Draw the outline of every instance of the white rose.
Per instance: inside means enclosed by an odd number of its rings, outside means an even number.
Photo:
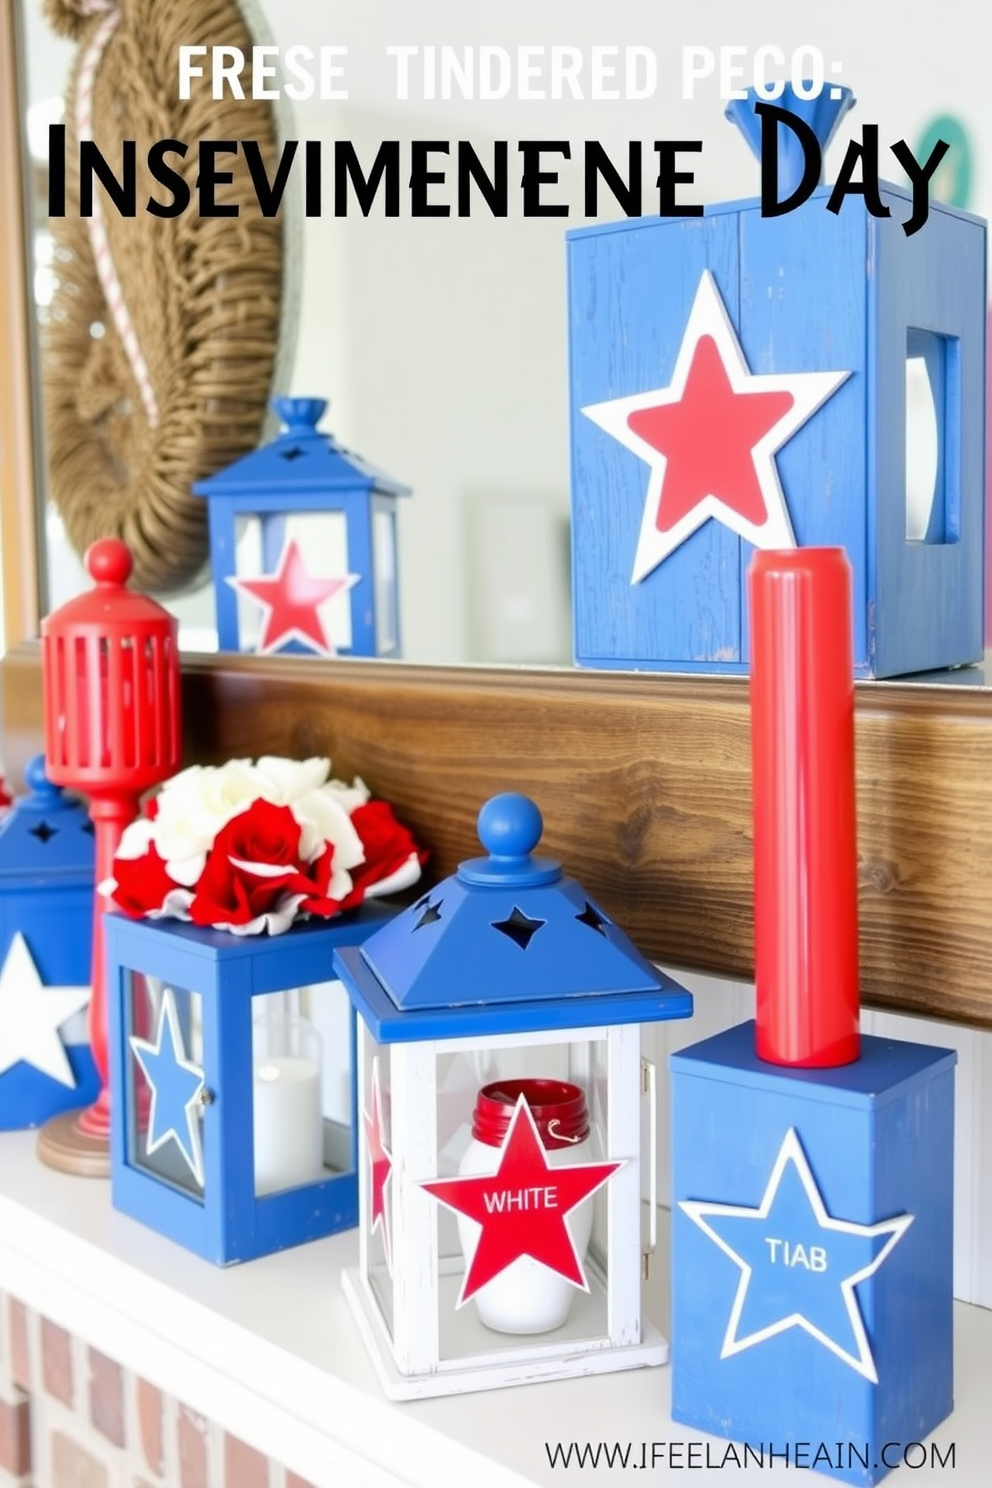
[[[190,767],[167,782],[157,798],[157,814],[153,823],[155,843],[173,878],[180,884],[193,887],[202,873],[207,854],[219,830],[232,818],[265,793],[266,777],[248,760],[233,760],[220,767]]]

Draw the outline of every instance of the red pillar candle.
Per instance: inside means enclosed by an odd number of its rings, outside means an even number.
[[[826,1067],[850,1063],[859,1057],[856,828],[854,782],[854,696],[851,627],[851,569],[843,549],[803,548],[791,551],[757,551],[749,569],[755,894],[756,1044],[758,1056],[773,1063],[798,1067]]]

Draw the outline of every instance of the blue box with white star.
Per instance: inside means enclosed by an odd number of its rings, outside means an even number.
[[[813,1070],[774,1066],[756,1058],[753,1023],[747,1023],[672,1055],[673,1214],[672,1418],[763,1452],[789,1453],[792,1465],[818,1468],[855,1485],[876,1483],[902,1456],[885,1445],[922,1441],[952,1410],[952,1258],[954,1051],[863,1035],[861,1059],[847,1067]]]
[[[332,967],[335,950],[361,944],[395,912],[371,901],[334,919],[299,922],[283,935],[240,936],[165,919],[134,921],[113,913],[105,916],[112,1108],[110,1147],[113,1206],[218,1265],[244,1261],[355,1226],[358,1200],[354,1013]]]
[[[68,1110],[85,1107],[97,1098],[101,1083],[89,1045],[86,1011],[90,998],[94,873],[94,838],[85,807],[46,779],[43,756],[34,757],[26,767],[27,794],[18,798],[0,826],[0,1131],[35,1127]]]
[[[882,185],[889,218],[870,217],[861,198],[846,198],[839,213],[826,211],[827,187],[782,217],[763,217],[757,199],[714,206],[696,218],[639,218],[578,229],[568,235],[574,651],[580,665],[657,670],[746,672],[749,659],[745,576],[753,547],[842,546],[852,564],[854,657],[859,675],[892,676],[976,661],[983,652],[983,534],[986,236],[984,221],[932,202],[928,222],[910,237],[902,229],[911,209],[908,192]]]

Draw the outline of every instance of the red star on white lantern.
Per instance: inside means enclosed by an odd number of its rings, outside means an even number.
[[[276,573],[255,578],[228,577],[228,581],[235,589],[248,595],[265,611],[256,651],[262,654],[273,652],[293,639],[321,654],[330,656],[335,654],[335,647],[328,634],[325,620],[321,611],[326,602],[355,585],[361,576],[354,574],[330,577],[313,575],[307,569],[297,540],[291,537],[283,547]]]
[[[624,1164],[618,1161],[550,1167],[530,1109],[522,1096],[517,1104],[493,1174],[427,1182],[421,1186],[446,1206],[481,1225],[479,1240],[465,1276],[457,1304],[460,1308],[479,1290],[519,1258],[527,1255],[582,1290],[589,1290],[582,1263],[565,1220],[567,1215],[610,1178]]]
[[[651,472],[630,583],[640,582],[710,517],[717,519],[756,547],[782,549],[797,545],[773,456],[849,375],[849,371],[751,374],[713,276],[707,270],[701,277],[669,386],[585,407],[582,412],[650,465]]]
[[[384,1127],[379,1076],[379,1060],[374,1059],[372,1069],[370,1100],[371,1113],[363,1112],[363,1116],[370,1167],[370,1235],[380,1229],[387,1268],[391,1268],[391,1255],[388,1213],[384,1191],[392,1173],[392,1157],[384,1142]]]

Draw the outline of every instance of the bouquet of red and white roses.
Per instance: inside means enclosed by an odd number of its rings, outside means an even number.
[[[257,760],[232,760],[219,767],[191,767],[172,777],[146,805],[144,815],[125,829],[114,863],[114,877],[100,888],[131,918],[171,917],[240,934],[283,933],[301,916],[330,917],[369,898],[408,888],[418,880],[425,855],[385,801],[374,800],[359,778],[350,785],[329,778],[330,760],[319,757],[300,762],[274,756]]]

